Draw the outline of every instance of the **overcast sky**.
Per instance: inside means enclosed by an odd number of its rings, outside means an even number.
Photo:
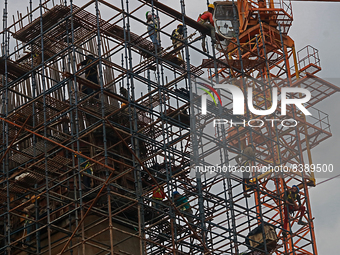
[[[322,71],[316,74],[318,76],[336,83],[340,84],[340,82],[333,80],[340,77],[339,61],[340,57],[339,45],[340,41],[340,30],[339,26],[340,22],[340,3],[314,2],[293,2],[293,10],[294,20],[291,28],[289,34],[295,42],[297,51],[307,45],[310,45],[318,49],[321,61]],[[340,205],[339,201],[340,187],[340,179],[337,178],[310,189],[310,194],[315,226],[316,235],[318,250],[320,255],[333,254],[339,254],[338,244],[340,233]],[[333,137],[321,143],[319,146],[312,150],[313,159],[313,163],[333,163],[335,171],[339,172],[340,156],[339,158],[340,146],[340,127],[339,108],[340,94],[336,94],[315,106],[319,109],[329,114]],[[198,14],[203,12],[206,7],[206,0],[185,0],[187,15],[195,19],[197,18]],[[9,0],[9,5],[10,21],[12,21],[12,14],[16,14],[17,9],[26,14],[26,7],[29,3],[29,0]],[[174,8],[179,8],[180,4],[180,0],[163,0],[162,2],[169,5]],[[117,3],[120,7],[120,0],[106,0],[113,4]],[[73,1],[80,6],[87,1],[84,0]],[[0,0],[1,9],[4,5],[4,0]],[[40,2],[36,0],[33,0],[35,6]],[[317,182],[321,182],[325,180],[320,178]],[[59,4],[59,0],[54,1]]]
[[[308,44],[318,49],[321,62],[321,66],[322,70],[315,75],[338,84],[340,76],[339,63],[340,53],[337,49],[339,44],[340,34],[340,29],[338,25],[340,22],[340,3],[314,2],[294,2],[293,6],[294,20],[290,35],[295,41],[298,50]],[[321,184],[315,188],[310,188],[310,197],[315,226],[316,238],[319,254],[339,254],[338,244],[340,233],[340,205],[339,201],[340,195],[340,179],[338,178]],[[339,106],[340,94],[336,94],[316,105],[317,108],[329,114],[333,137],[323,142],[312,150],[313,163],[330,163],[334,164],[334,168],[339,174],[340,129]],[[321,182],[326,179],[317,179],[317,182]]]

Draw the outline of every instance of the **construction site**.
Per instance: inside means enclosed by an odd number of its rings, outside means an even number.
[[[297,50],[289,32],[293,19],[291,0],[240,0],[207,2],[207,9],[193,17],[186,16],[186,11],[194,3],[181,0],[168,6],[160,0],[95,0],[77,1],[67,0],[25,1],[24,12],[9,12],[12,1],[4,0],[0,68],[0,164],[0,254],[10,255],[39,254],[47,255],[74,254],[164,255],[169,254],[318,255],[309,189],[318,189],[314,172],[298,171],[293,167],[313,164],[311,150],[331,136],[328,114],[316,108],[317,104],[339,91],[339,87],[318,77],[321,68],[318,50],[309,45]],[[289,98],[304,98],[299,89],[309,90],[311,97],[303,106],[312,114],[307,116],[294,103],[281,108],[281,96],[275,96],[284,88],[297,88],[296,93],[289,94]],[[249,176],[231,172],[205,171],[230,166],[239,169],[243,166],[262,168],[269,165],[288,169],[284,171],[251,172]],[[244,114],[233,115],[233,93],[216,85],[231,84],[244,93]],[[240,123],[226,127],[215,124],[216,119]],[[210,10],[213,20],[209,28],[203,18]],[[267,115],[257,113],[273,107],[278,107]],[[174,37],[174,28],[182,37]]]

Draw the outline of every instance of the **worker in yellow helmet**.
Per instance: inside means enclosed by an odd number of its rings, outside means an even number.
[[[174,29],[171,35],[172,43],[175,50],[177,48],[183,45],[182,40],[184,39],[184,35],[183,24],[179,24],[176,29]],[[178,58],[181,60],[183,60],[180,50],[178,50],[177,53]]]
[[[216,42],[216,37],[214,23],[213,17],[214,9],[215,8],[213,4],[209,4],[208,7],[208,11],[206,11],[202,14],[200,14],[198,20],[197,18],[197,22],[203,25],[210,30],[212,41],[214,45]],[[202,44],[202,48],[204,52],[206,52],[205,41],[205,35],[203,35]]]
[[[77,64],[77,70],[78,70],[83,66],[88,66],[85,70],[85,78],[90,81],[98,85],[99,85],[98,76],[97,65],[98,67],[98,63],[97,61],[94,65],[95,58],[93,55],[89,54],[90,55],[87,55],[85,60]],[[91,95],[93,92],[97,92],[98,91],[84,85],[81,88],[81,84],[79,82],[79,91],[87,95]],[[99,95],[95,95],[96,100],[97,99],[99,99]]]

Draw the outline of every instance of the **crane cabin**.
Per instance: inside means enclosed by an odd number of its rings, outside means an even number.
[[[213,17],[215,25],[215,31],[219,36],[222,47],[227,48],[231,40],[235,40],[237,31],[238,30],[241,36],[245,31],[259,25],[259,16],[264,24],[277,29],[280,22],[282,33],[283,35],[287,35],[288,30],[293,20],[291,8],[291,4],[289,0],[279,0],[274,2],[273,0],[268,1],[264,0],[253,1],[241,0],[229,0],[225,1],[215,1],[214,4],[215,9],[214,12]],[[218,43],[217,50],[222,51],[221,47]]]
[[[237,6],[230,1],[217,1],[215,2],[214,3],[215,9],[213,17],[214,19],[215,24],[215,28],[219,35],[228,40],[229,40],[235,37],[235,28],[240,26],[239,25],[239,20]]]

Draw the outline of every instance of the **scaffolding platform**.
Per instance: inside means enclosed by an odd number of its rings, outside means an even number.
[[[337,86],[312,74],[307,73],[306,76],[303,77],[292,83],[292,87],[300,87],[309,90],[311,94],[311,98],[306,104],[306,108],[312,107],[313,106],[335,93],[340,91],[340,88]]]

